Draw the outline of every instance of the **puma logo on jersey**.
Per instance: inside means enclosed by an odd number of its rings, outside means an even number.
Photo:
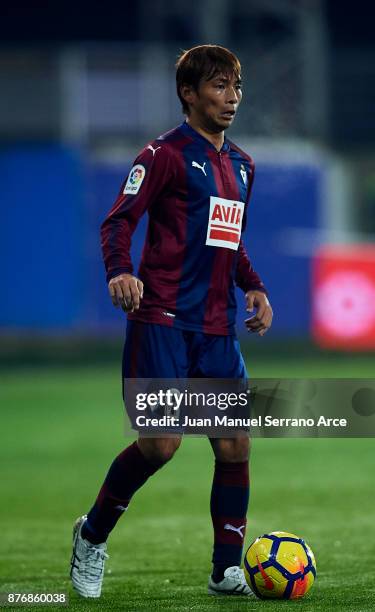
[[[224,530],[228,530],[233,531],[238,533],[243,540],[244,537],[244,533],[243,535],[242,531],[245,527],[245,525],[241,525],[241,526],[237,528],[234,526],[228,523],[227,522],[224,526]]]
[[[205,169],[206,162],[203,163],[203,166],[202,166],[198,163],[196,161],[192,161],[192,167],[197,168],[201,170],[206,177],[207,175]]]
[[[154,157],[157,150],[161,148],[161,146],[158,147],[154,149],[152,146],[153,145],[149,145],[147,146],[147,150],[148,150],[152,151],[153,155],[153,157]]]
[[[210,204],[209,217],[206,241],[206,245],[212,246],[229,248],[233,250],[237,250],[240,242],[244,209],[244,203],[240,201],[234,201],[218,197],[210,196]]]

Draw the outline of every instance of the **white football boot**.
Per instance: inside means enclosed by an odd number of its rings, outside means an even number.
[[[71,569],[70,574],[73,587],[80,595],[86,598],[100,598],[104,572],[104,564],[108,556],[106,552],[107,543],[93,544],[82,538],[81,533],[82,527],[87,519],[86,515],[77,519],[73,529],[73,551],[71,561]]]
[[[245,596],[256,597],[255,595],[248,585],[245,578],[243,570],[237,566],[228,567],[224,572],[224,579],[216,584],[213,580],[211,575],[208,584],[208,594],[217,596],[226,595],[234,595],[236,596],[241,595]]]

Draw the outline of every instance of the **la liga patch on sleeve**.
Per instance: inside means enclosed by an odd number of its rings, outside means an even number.
[[[136,164],[131,170],[124,188],[123,192],[124,196],[126,194],[133,195],[137,194],[140,188],[145,177],[146,171],[144,166],[140,164]]]

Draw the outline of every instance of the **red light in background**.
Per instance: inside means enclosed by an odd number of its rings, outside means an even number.
[[[351,245],[339,246],[334,245],[321,247],[313,259],[313,289],[312,302],[313,307],[312,326],[312,333],[315,340],[320,346],[327,348],[339,348],[348,350],[375,349],[375,246],[369,245]]]

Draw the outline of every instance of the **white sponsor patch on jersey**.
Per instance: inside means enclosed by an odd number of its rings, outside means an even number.
[[[145,177],[146,171],[144,166],[140,164],[136,164],[131,170],[130,172],[125,186],[123,192],[124,196],[126,194],[134,195],[137,194]]]
[[[238,250],[241,235],[242,221],[244,210],[244,203],[240,201],[235,201],[217,197],[211,195],[210,200],[210,206],[209,217],[206,241],[206,245],[229,248],[233,250]]]

